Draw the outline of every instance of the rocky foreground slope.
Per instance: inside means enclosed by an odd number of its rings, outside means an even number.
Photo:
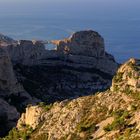
[[[0,106],[0,123],[4,125],[0,129],[0,136],[5,135],[9,129],[16,125],[16,122],[20,114],[25,108],[29,104],[35,104],[39,102],[43,101],[47,103],[52,103],[56,101],[61,101],[65,99],[71,99],[79,97],[79,96],[88,95],[97,91],[102,91],[110,87],[112,78],[116,71],[118,66],[113,57],[105,51],[104,41],[102,37],[97,32],[89,30],[90,31],[82,31],[74,33],[71,37],[63,40],[54,40],[50,42],[56,45],[56,49],[50,50],[45,49],[45,45],[40,41],[36,41],[22,40],[16,41],[4,35],[0,34]]]
[[[110,90],[92,95],[71,100],[67,100],[60,102],[56,102],[50,105],[46,105],[42,103],[37,106],[30,106],[26,108],[26,112],[22,114],[22,115],[17,124],[17,127],[10,132],[6,139],[6,140],[17,139],[43,140],[139,140],[140,138],[140,60],[131,59],[120,67],[117,73],[114,77]]]

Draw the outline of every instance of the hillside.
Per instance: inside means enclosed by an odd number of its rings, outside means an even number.
[[[110,90],[92,95],[71,100],[67,100],[60,102],[55,102],[54,104],[48,105],[41,103],[37,106],[30,106],[26,108],[26,113],[23,113],[17,124],[17,128],[12,130],[6,140],[22,137],[32,140],[90,140],[136,140],[140,140],[140,101],[140,60],[131,59],[121,66],[118,71],[116,75],[114,76]]]

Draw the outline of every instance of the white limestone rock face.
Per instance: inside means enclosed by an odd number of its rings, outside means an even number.
[[[63,52],[71,54],[80,55],[96,57],[104,57],[105,55],[104,43],[104,39],[96,32],[91,30],[87,31],[80,31],[73,34],[70,38],[58,41],[56,41],[57,49],[57,51]],[[54,43],[55,45],[55,40]]]
[[[43,119],[42,115],[44,110],[40,107],[38,106],[30,106],[32,107],[27,107],[26,109],[26,113],[23,113],[21,117],[18,121],[17,126],[19,130],[21,128],[22,130],[23,125],[28,125],[34,129],[36,129],[36,128],[40,123],[41,121],[42,123]]]
[[[111,55],[105,52],[105,49],[104,40],[102,36],[96,32],[91,30],[86,30],[88,31],[80,31],[75,33],[69,38],[62,40],[54,40],[51,42],[57,46],[56,51],[62,55],[62,53],[67,61],[72,61],[72,62],[77,64],[78,65],[80,64],[79,68],[80,67],[91,67],[99,69],[112,75],[115,73],[118,67],[118,65],[115,61],[114,57]],[[87,64],[86,66],[84,65]]]
[[[40,65],[45,63],[53,66],[55,61],[49,61],[52,60],[56,60],[56,61],[59,65],[63,65],[67,60],[67,63],[64,65],[72,65],[68,62],[72,62],[74,67],[77,65],[76,67],[81,67],[85,68],[87,67],[100,69],[102,71],[106,72],[111,75],[113,75],[116,71],[118,67],[118,65],[115,61],[113,56],[105,52],[105,49],[104,40],[102,36],[96,32],[91,30],[86,30],[88,31],[80,31],[75,33],[69,38],[62,40],[52,40],[51,42],[57,46],[55,50],[46,50],[45,47],[42,42],[38,41],[21,40],[16,43],[9,45],[7,45],[6,49],[7,49],[13,63],[15,64],[19,63],[21,64],[30,66],[35,65]]]
[[[44,56],[45,50],[45,46],[41,43],[37,41],[21,40],[16,44],[7,46],[8,52],[11,58],[12,62],[17,63],[19,63],[25,65],[29,65],[38,64],[38,60],[42,58]]]

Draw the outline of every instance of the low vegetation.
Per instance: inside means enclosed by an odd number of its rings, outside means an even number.
[[[46,103],[42,102],[41,102],[37,105],[40,107],[41,107],[46,111],[48,111],[52,108],[53,104],[46,105]]]
[[[24,140],[28,140],[29,139],[31,134],[32,134],[33,130],[30,126],[24,126],[24,129],[22,130],[18,130],[17,128],[13,128],[9,133],[8,136],[4,137],[6,138],[1,138],[0,140],[20,140],[18,139]]]
[[[106,126],[104,128],[105,131],[120,130],[121,129],[122,130],[126,128],[127,126],[127,122],[128,120],[127,119],[131,117],[128,111],[120,110],[119,111],[113,112],[113,117],[115,118],[113,122],[110,124],[109,124]]]

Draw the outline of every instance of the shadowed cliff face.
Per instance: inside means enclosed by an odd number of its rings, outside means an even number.
[[[111,80],[117,69],[118,65],[115,61],[113,57],[105,51],[103,38],[96,32],[89,30],[91,31],[82,31],[74,33],[70,38],[62,40],[52,41],[52,43],[56,45],[56,50],[46,50],[44,46],[41,41],[33,41],[25,40],[15,41],[10,39],[6,37],[2,37],[4,40],[1,39],[0,50],[0,98],[8,104],[7,108],[13,107],[16,113],[23,111],[25,107],[29,104],[35,104],[38,102],[43,101],[47,103],[52,103],[56,101],[61,101],[65,99],[71,99],[86,95],[92,94],[98,91],[102,91],[108,88],[111,84]],[[8,126],[8,130],[13,126],[18,118],[18,114],[13,121],[13,125]],[[7,111],[5,116],[10,116],[9,112]],[[9,121],[10,120],[6,120],[8,125]]]

